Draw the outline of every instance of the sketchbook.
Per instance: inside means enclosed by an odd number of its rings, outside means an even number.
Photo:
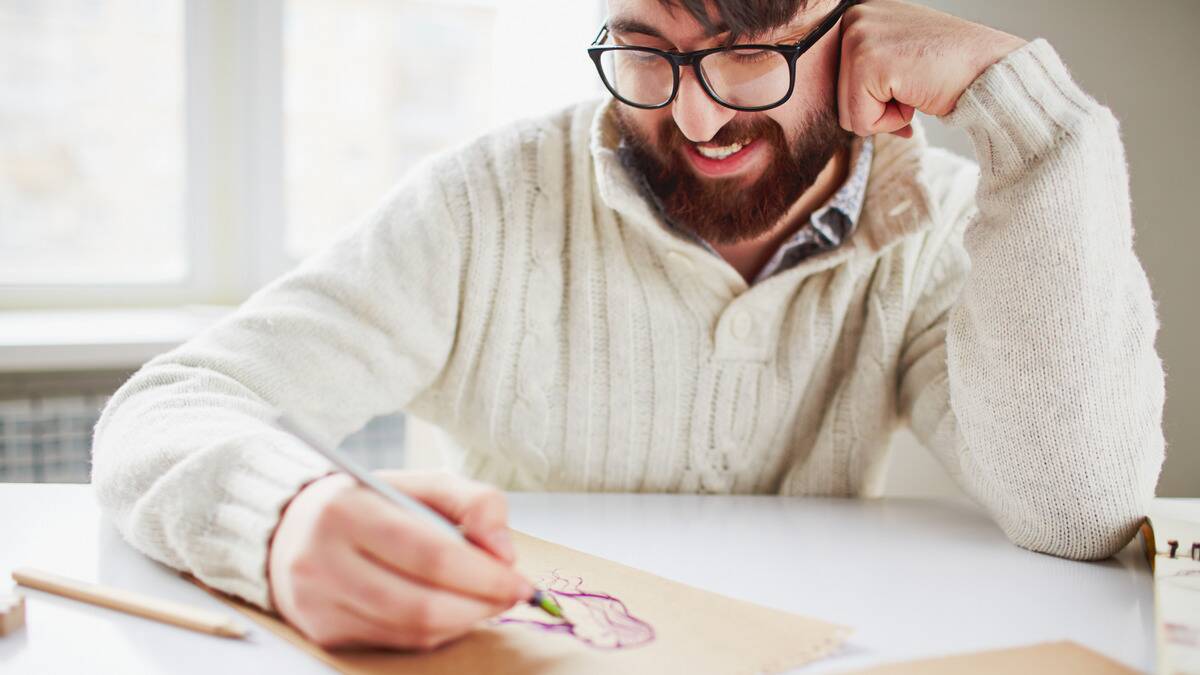
[[[257,623],[342,672],[358,675],[389,673],[420,675],[483,673],[502,675],[573,675],[585,673],[732,675],[781,672],[814,661],[838,649],[849,633],[847,628],[705,591],[514,531],[518,568],[539,588],[552,594],[563,608],[568,622],[560,622],[528,606],[518,606],[484,623],[457,641],[428,653],[407,653],[383,650],[323,650],[278,619],[222,594],[217,596]]]

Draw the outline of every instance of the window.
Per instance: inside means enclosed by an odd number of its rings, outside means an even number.
[[[420,158],[519,117],[538,115],[600,93],[584,49],[601,17],[601,3],[548,0],[260,0],[251,3],[198,0],[62,0],[0,4],[0,308],[177,304],[193,302],[234,303],[354,225]]]
[[[184,199],[185,179],[183,1],[111,0],[104,2],[9,2],[0,4],[0,285],[151,283],[178,282],[186,276]]]
[[[429,3],[374,0],[356,2],[354,11],[347,11],[344,0],[288,0],[285,7],[284,49],[285,211],[287,215],[287,253],[302,256],[324,245],[349,216],[377,202],[399,176],[419,158],[484,127],[488,107],[476,103],[492,94],[488,87],[496,8],[474,3]]]
[[[284,125],[286,241],[289,260],[313,252],[353,223],[353,217],[372,207],[403,172],[424,156],[516,118],[550,112],[554,108],[599,92],[583,48],[601,15],[600,3],[541,0],[374,0],[286,0],[284,16]]]

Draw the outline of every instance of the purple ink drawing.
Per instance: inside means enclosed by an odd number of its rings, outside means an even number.
[[[588,646],[599,649],[624,649],[642,646],[654,640],[655,630],[646,622],[632,615],[622,600],[607,594],[583,590],[581,577],[566,578],[556,570],[542,576],[535,585],[552,594],[563,610],[564,619],[560,621],[545,621],[545,614],[528,607],[519,606],[504,615],[493,620],[494,624],[519,624],[550,633],[568,635]]]

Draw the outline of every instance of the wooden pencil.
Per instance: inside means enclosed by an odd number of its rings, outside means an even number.
[[[232,619],[222,614],[144,595],[122,589],[84,582],[37,569],[25,567],[14,571],[11,576],[17,583],[32,588],[154,620],[197,631],[224,637],[244,638],[247,630]]]

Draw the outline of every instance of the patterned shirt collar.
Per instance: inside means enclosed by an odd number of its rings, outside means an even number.
[[[838,247],[851,236],[860,218],[874,152],[874,139],[868,136],[863,142],[846,181],[823,206],[812,213],[808,222],[780,247],[756,277],[753,283],[758,283],[776,274],[792,267],[811,255]]]
[[[847,180],[823,206],[811,214],[809,221],[779,248],[753,281],[757,283],[794,266],[811,255],[838,247],[853,234],[861,213],[874,152],[874,139],[868,136],[863,141]],[[709,243],[667,217],[661,202],[640,173],[633,166],[628,148],[622,140],[618,148],[618,155],[643,192],[653,203],[668,229],[675,234],[700,246],[714,255],[722,257]]]

